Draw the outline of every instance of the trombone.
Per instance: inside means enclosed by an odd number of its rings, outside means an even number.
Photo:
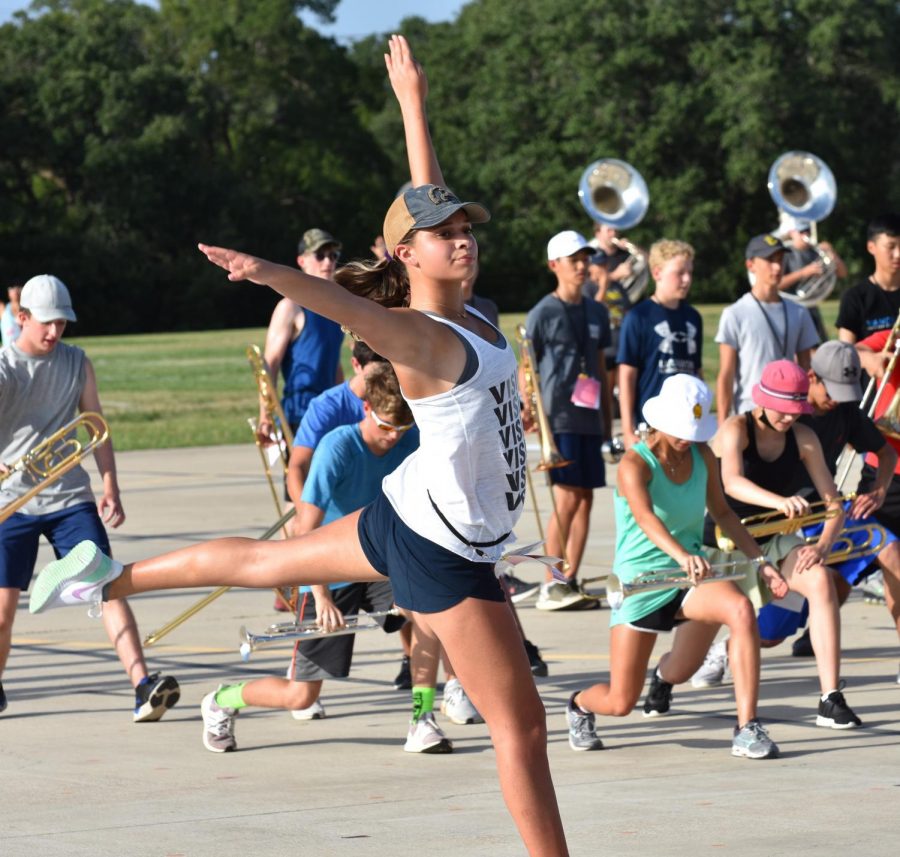
[[[232,586],[220,586],[200,599],[159,629],[148,634],[143,641],[143,647],[150,647],[208,605],[230,590]],[[270,539],[291,520],[296,513],[296,509],[292,507],[283,515],[267,530],[259,537],[259,541],[265,541]],[[275,592],[283,599],[283,595],[276,587]],[[293,605],[289,605],[293,609]]]
[[[374,630],[381,627],[375,619],[401,616],[400,610],[396,608],[368,613],[364,617],[357,615],[345,616],[345,626],[331,631],[325,631],[313,620],[301,622],[271,624],[264,633],[258,634],[250,633],[244,625],[240,629],[241,643],[239,649],[241,658],[244,662],[248,661],[253,651],[262,647],[278,644],[282,642],[351,634],[366,630]]]
[[[0,481],[6,481],[16,474],[20,474],[23,482],[32,484],[25,492],[0,509],[0,522],[4,521],[52,483],[79,464],[88,454],[109,440],[109,426],[101,414],[90,411],[85,411],[43,440],[8,467],[9,472]],[[89,439],[83,443],[76,433],[79,428],[86,429]]]
[[[606,597],[611,609],[619,609],[627,598],[635,594],[668,589],[685,589],[711,582],[743,580],[746,576],[746,571],[738,567],[755,563],[753,560],[741,559],[710,565],[710,574],[695,583],[681,568],[673,568],[639,574],[633,581],[624,581],[617,575],[611,572],[606,578]]]

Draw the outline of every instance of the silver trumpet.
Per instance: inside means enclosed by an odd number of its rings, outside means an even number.
[[[331,631],[325,631],[313,620],[272,624],[261,634],[251,633],[244,625],[240,629],[241,643],[239,649],[241,658],[244,662],[248,661],[252,652],[259,648],[288,641],[352,634],[365,630],[373,630],[381,627],[375,619],[400,616],[401,612],[396,607],[386,611],[377,611],[360,615],[344,616],[345,626]]]
[[[687,589],[693,586],[711,582],[743,580],[746,576],[746,571],[737,567],[753,562],[752,560],[743,559],[711,565],[709,574],[696,584],[691,579],[681,568],[673,568],[643,573],[631,581],[624,581],[615,574],[611,573],[606,578],[606,598],[611,608],[618,609],[627,597],[635,594],[666,589]]]

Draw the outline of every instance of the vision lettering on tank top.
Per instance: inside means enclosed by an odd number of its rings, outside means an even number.
[[[521,408],[518,391],[517,376],[514,372],[508,379],[488,389],[498,405],[493,411],[498,423],[498,433],[502,447],[502,453],[508,469],[506,477],[510,491],[506,491],[507,508],[511,512],[524,503],[526,490],[526,445],[520,417]]]

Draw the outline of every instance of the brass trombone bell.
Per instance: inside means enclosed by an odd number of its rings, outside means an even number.
[[[47,487],[76,466],[90,453],[109,439],[109,427],[102,415],[91,411],[85,411],[43,440],[8,467],[9,471],[3,478],[3,483],[19,473],[22,478],[22,483],[29,486],[26,491],[0,510],[0,522],[4,521]],[[87,430],[88,438],[85,443],[77,436],[78,429]]]

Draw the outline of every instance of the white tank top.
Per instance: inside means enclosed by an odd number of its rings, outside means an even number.
[[[473,351],[478,363],[473,374],[446,392],[419,399],[407,399],[420,432],[420,447],[382,481],[383,492],[402,521],[421,536],[469,560],[493,563],[501,557],[504,544],[513,540],[512,530],[523,509],[526,489],[526,444],[520,416],[517,361],[511,347],[500,332],[494,345],[451,321],[432,314],[434,320],[449,326]],[[467,306],[468,312],[485,318]]]

